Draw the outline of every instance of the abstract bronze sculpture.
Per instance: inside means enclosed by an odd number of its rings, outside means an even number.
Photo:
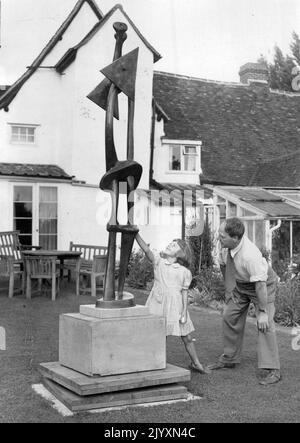
[[[134,134],[133,130],[134,118],[136,76],[139,47],[122,57],[122,48],[127,36],[126,32],[128,28],[125,23],[117,22],[113,26],[116,32],[115,36],[116,42],[113,63],[100,71],[107,77],[89,94],[88,98],[106,111],[105,136],[106,164],[106,174],[101,178],[100,187],[103,191],[110,192],[112,200],[112,214],[107,226],[109,235],[107,265],[104,286],[104,295],[102,299],[98,300],[96,306],[103,308],[115,308],[126,307],[135,305],[133,296],[124,295],[124,285],[129,261],[135,237],[139,230],[134,225],[134,203],[131,198],[138,185],[142,174],[142,166],[134,161]],[[122,91],[128,98],[127,156],[126,161],[118,161],[114,140],[114,117],[119,119],[118,96]],[[126,225],[119,225],[118,218],[119,195],[122,191],[119,183],[126,183],[128,220]],[[117,292],[115,288],[116,250],[117,243],[117,232],[122,234],[118,287]]]

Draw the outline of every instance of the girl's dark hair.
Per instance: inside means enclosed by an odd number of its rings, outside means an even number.
[[[180,250],[177,255],[177,261],[180,265],[185,267],[188,269],[190,269],[192,258],[191,250],[190,249],[188,245],[184,240],[180,239],[178,239],[172,240],[177,243],[180,248]]]

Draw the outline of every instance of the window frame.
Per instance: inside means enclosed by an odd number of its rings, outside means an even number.
[[[37,146],[37,128],[41,125],[35,124],[34,124],[12,123],[8,123],[9,129],[10,127],[9,141],[11,145],[23,145],[28,147],[31,146]],[[23,127],[26,131],[26,140],[14,140],[13,137],[13,130],[14,128],[18,128],[19,130]],[[28,129],[33,129],[33,142],[29,141],[30,134],[28,134]],[[17,135],[20,137],[20,130]]]
[[[167,174],[191,174],[198,175],[202,173],[201,160],[201,155],[202,141],[196,140],[198,141],[188,140],[176,140],[166,139],[162,141],[163,146],[168,147],[168,161]],[[171,154],[171,149],[176,146],[180,146],[180,170],[175,170],[171,169],[171,160],[170,162]],[[197,158],[196,163],[196,170],[194,171],[185,170],[185,156],[188,156]],[[196,148],[196,153],[188,153],[186,148]]]

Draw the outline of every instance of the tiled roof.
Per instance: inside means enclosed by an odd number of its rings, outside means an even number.
[[[240,199],[241,205],[244,201],[248,205],[252,206],[254,213],[257,209],[260,213],[262,212],[266,218],[300,218],[300,204],[297,208],[294,204],[290,204],[283,196],[275,194],[262,188],[253,188],[229,186],[215,187],[217,195],[218,194],[218,190],[225,191],[230,201],[230,196]]]
[[[66,173],[63,169],[55,165],[28,164],[10,163],[0,163],[0,176],[8,176],[27,177],[31,177],[48,178],[55,179],[72,180],[72,177]]]
[[[154,72],[154,97],[156,101],[164,110],[171,120],[165,123],[165,134],[168,139],[187,140],[202,140],[202,163],[203,175],[200,179],[202,183],[242,185],[282,186],[289,181],[290,171],[293,176],[292,183],[285,186],[300,186],[300,159],[297,164],[297,171],[284,169],[287,165],[286,160],[277,157],[293,155],[297,156],[300,151],[300,94],[292,94],[270,91],[267,85],[245,85],[237,83],[224,83],[159,72]],[[273,159],[278,169],[277,177],[273,172],[273,168],[263,165],[261,174],[258,169],[262,161]],[[292,167],[292,160],[287,167]]]
[[[34,60],[32,64],[27,70],[0,98],[0,109],[6,109],[18,93],[19,91],[26,82],[34,73],[39,67],[46,57],[51,51],[55,46],[59,40],[61,40],[64,34],[85,3],[89,4],[100,21],[103,17],[103,15],[99,8],[94,0],[78,0],[76,4],[71,12],[63,23],[36,59]]]
[[[300,187],[300,148],[298,144],[298,152],[266,161],[262,163],[258,166],[256,171],[249,184],[254,183],[259,186],[274,186],[276,185],[280,187]]]

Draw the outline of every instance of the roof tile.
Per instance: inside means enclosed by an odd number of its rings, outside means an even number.
[[[63,169],[55,165],[28,164],[12,163],[0,163],[0,176],[38,177],[56,179],[72,180],[72,177],[66,173]]]

